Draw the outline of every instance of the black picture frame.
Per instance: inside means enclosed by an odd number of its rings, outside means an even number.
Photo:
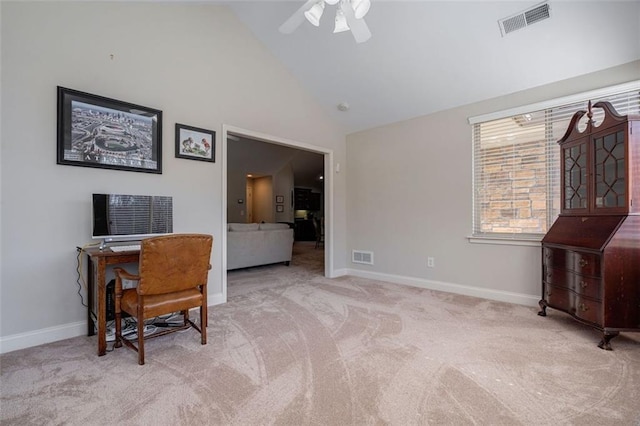
[[[276,203],[280,204],[284,203],[284,196],[280,195],[277,195],[276,198]]]
[[[284,206],[282,205],[276,205],[276,212],[284,212]]]
[[[157,109],[58,86],[57,91],[57,164],[151,173],[162,174],[162,111]]]
[[[215,162],[215,131],[200,128],[178,123],[175,124],[175,157],[180,158],[211,162]]]

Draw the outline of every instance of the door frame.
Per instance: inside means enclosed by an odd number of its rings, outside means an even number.
[[[222,251],[222,290],[224,304],[227,300],[227,191],[227,156],[228,134],[231,133],[235,135],[265,142],[318,153],[324,155],[324,222],[325,230],[324,241],[324,277],[334,277],[333,220],[334,206],[334,182],[332,173],[334,162],[334,153],[332,149],[288,139],[237,127],[223,123],[221,135],[222,181],[222,210],[221,215],[222,221],[220,229],[223,230],[221,239]]]

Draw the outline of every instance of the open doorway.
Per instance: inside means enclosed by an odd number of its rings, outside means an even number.
[[[227,223],[250,223],[273,222],[293,224],[303,219],[320,218],[324,217],[324,154],[248,138],[230,133],[227,137]],[[314,236],[309,237],[302,226],[296,232],[296,241],[315,240]]]
[[[316,218],[322,225],[322,245],[324,257],[324,276],[331,276],[332,264],[331,221],[333,186],[331,176],[327,171],[332,169],[333,152],[326,148],[311,145],[224,125],[222,134],[224,190],[227,196],[223,204],[224,230],[228,223],[242,223],[265,222],[286,223],[295,229],[296,242],[306,239],[314,248],[316,241],[315,232],[312,239],[308,225]],[[223,259],[225,267],[223,273],[223,291],[226,299],[227,236],[223,232]],[[258,201],[259,195],[263,201]]]

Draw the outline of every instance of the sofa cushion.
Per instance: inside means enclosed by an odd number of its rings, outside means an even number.
[[[250,231],[255,231],[259,230],[259,224],[257,223],[229,223],[228,226],[228,230],[231,231],[239,232]]]
[[[260,223],[259,225],[259,229],[262,230],[287,229],[290,228],[288,224],[282,223]]]

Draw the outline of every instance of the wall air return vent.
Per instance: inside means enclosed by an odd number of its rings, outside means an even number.
[[[373,265],[373,252],[356,250],[352,250],[352,263],[357,263],[364,264]]]
[[[548,3],[542,3],[517,14],[498,21],[500,27],[501,33],[503,37],[512,32],[521,29],[550,17],[550,7]]]

